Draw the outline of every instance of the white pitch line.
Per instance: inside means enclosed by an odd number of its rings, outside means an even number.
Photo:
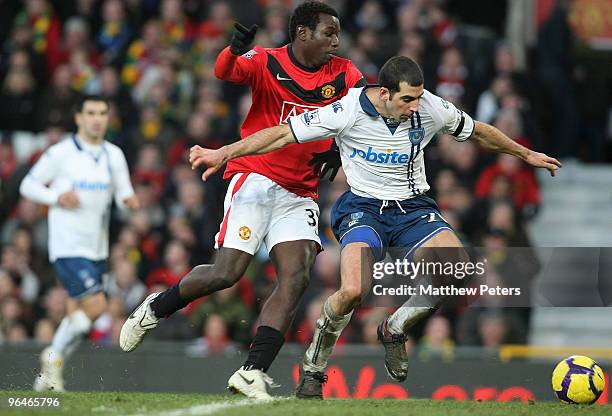
[[[244,399],[237,401],[225,401],[209,403],[210,404],[197,405],[186,408],[158,412],[156,413],[134,414],[129,416],[193,416],[210,415],[223,410],[231,408],[252,405],[258,405],[272,402],[274,400],[262,400]]]

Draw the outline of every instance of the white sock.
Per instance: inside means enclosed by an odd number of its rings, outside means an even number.
[[[304,356],[303,365],[304,370],[309,371],[324,371],[326,367],[334,347],[342,331],[348,324],[353,313],[353,311],[345,315],[338,315],[333,312],[328,298],[323,306],[320,318],[317,320],[313,340]]]
[[[79,309],[63,319],[55,334],[50,348],[55,352],[66,358],[74,351],[85,335],[86,336],[89,332],[92,325],[91,321],[83,311]]]
[[[432,315],[439,307],[442,301],[442,297],[422,295],[417,295],[411,297],[390,316],[387,319],[387,329],[394,334],[407,334],[408,330],[416,324]]]

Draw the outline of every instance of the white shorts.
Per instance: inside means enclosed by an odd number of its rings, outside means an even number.
[[[319,207],[312,198],[299,196],[291,192],[264,176],[254,173],[238,173],[231,179],[224,202],[224,218],[215,239],[215,248],[225,247],[240,250],[254,255],[264,243],[269,253],[276,244],[289,241],[304,240],[315,241],[320,247],[321,243],[318,232]]]

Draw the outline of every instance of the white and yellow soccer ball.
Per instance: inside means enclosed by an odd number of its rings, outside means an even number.
[[[604,374],[601,368],[595,361],[588,357],[575,355],[577,356],[571,356],[558,363],[552,374],[552,387],[558,398],[563,402],[574,404],[593,404],[600,396],[605,388],[605,381]]]

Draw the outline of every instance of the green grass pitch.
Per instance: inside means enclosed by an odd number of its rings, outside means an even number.
[[[437,401],[416,399],[399,401],[395,400],[342,400],[334,399],[321,402],[304,401],[293,398],[278,398],[271,402],[263,403],[254,402],[239,396],[219,395],[156,393],[102,392],[38,393],[22,391],[0,391],[0,415],[27,415],[44,416],[82,415],[161,416],[212,415],[235,416],[270,416],[279,415],[286,416],[319,415],[339,416],[360,415],[383,416],[390,415],[413,416],[508,416],[556,416],[569,415],[608,416],[612,414],[612,405],[575,406],[552,402],[523,403],[517,402],[506,403],[465,401]],[[59,408],[45,407],[41,408],[9,406],[9,398],[23,398],[26,397],[57,397],[62,401]]]

